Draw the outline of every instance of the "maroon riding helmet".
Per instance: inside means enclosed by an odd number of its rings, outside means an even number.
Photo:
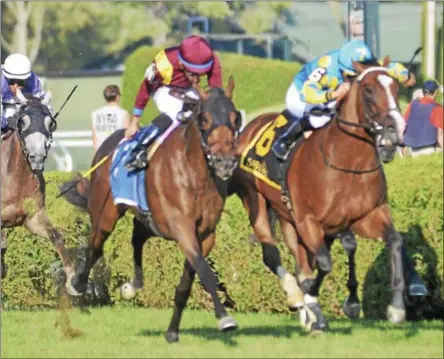
[[[199,36],[191,36],[184,39],[181,43],[179,49],[179,59],[187,71],[197,74],[203,74],[208,73],[211,69],[213,65],[214,61],[214,56],[213,51],[210,44],[203,38]]]

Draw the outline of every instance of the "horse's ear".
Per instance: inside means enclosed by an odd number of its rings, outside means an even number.
[[[234,79],[232,75],[231,77],[230,75],[228,85],[226,89],[225,90],[225,94],[231,101],[233,93],[233,92],[235,85]]]
[[[391,60],[389,56],[386,56],[383,60],[383,67],[386,67],[390,64]]]
[[[365,70],[365,66],[362,64],[358,62],[354,61],[352,61],[353,66],[355,70],[359,73],[363,72]]]

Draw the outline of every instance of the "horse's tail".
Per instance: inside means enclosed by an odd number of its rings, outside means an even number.
[[[62,193],[66,200],[72,204],[77,206],[87,211],[89,195],[88,197],[90,181],[82,176],[78,172],[75,177],[71,181],[65,182],[59,187]]]

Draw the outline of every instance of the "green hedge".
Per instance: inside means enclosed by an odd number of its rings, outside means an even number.
[[[419,271],[428,283],[433,295],[419,306],[426,317],[442,313],[443,299],[443,176],[442,153],[415,159],[397,159],[392,163],[385,166],[389,188],[390,203],[396,227],[403,234]],[[286,311],[285,298],[276,279],[262,263],[261,248],[248,238],[251,231],[246,214],[237,197],[233,196],[228,199],[223,216],[217,230],[217,243],[211,255],[215,267],[240,311]],[[2,282],[3,292],[3,303],[6,308],[45,306],[55,306],[55,289],[53,275],[60,263],[51,242],[29,234],[23,227],[7,231],[9,244],[6,261],[9,266],[8,277]],[[183,257],[175,243],[153,237],[145,246],[144,261],[145,288],[132,304],[162,308],[172,306],[175,286],[179,281],[183,264]],[[360,297],[364,299],[363,307],[366,316],[383,318],[389,295],[389,272],[385,248],[383,243],[359,239],[358,243],[357,260],[357,273],[360,284]],[[131,216],[127,215],[121,219],[105,246],[105,256],[108,268],[107,283],[111,299],[118,305],[123,305],[119,295],[119,286],[132,277]],[[58,199],[49,209],[49,216],[70,247],[77,247],[85,243],[89,227],[89,216],[62,199]],[[341,304],[347,295],[347,259],[340,245],[337,241],[333,247],[334,268],[322,287],[321,300],[327,313],[331,315],[342,315]],[[47,177],[47,203],[51,203],[58,192],[57,185],[72,176],[66,173],[48,173]],[[195,285],[190,303],[193,308],[212,308],[211,300],[199,285]],[[284,262],[288,269],[293,268],[293,261],[284,245],[280,244]]]
[[[227,85],[229,76],[233,75],[235,80],[236,86],[234,93],[234,100],[237,108],[244,109],[248,112],[284,102],[286,91],[294,76],[302,66],[298,63],[294,63],[277,60],[272,60],[255,57],[245,56],[229,53],[218,53],[221,60],[223,71],[223,85]],[[148,47],[140,47],[126,60],[125,65],[126,69],[123,76],[123,93],[122,104],[127,110],[132,111],[136,95],[142,81],[146,69],[160,49]],[[158,112],[155,105],[150,100],[141,122],[146,123],[151,121]],[[203,85],[207,85],[204,81]]]

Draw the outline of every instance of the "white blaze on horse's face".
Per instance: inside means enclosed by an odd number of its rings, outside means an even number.
[[[38,132],[33,132],[35,133],[30,134],[24,138],[25,145],[28,151],[28,157],[32,170],[43,170],[44,162],[47,155],[47,151],[46,146],[47,140],[46,136],[42,133]]]
[[[389,109],[388,113],[394,120],[396,124],[396,128],[398,139],[401,143],[403,139],[403,135],[405,128],[405,122],[403,117],[399,111],[394,97],[391,91],[390,87],[393,82],[393,80],[390,76],[381,74],[377,76],[378,82],[381,84],[385,91],[387,96]]]

